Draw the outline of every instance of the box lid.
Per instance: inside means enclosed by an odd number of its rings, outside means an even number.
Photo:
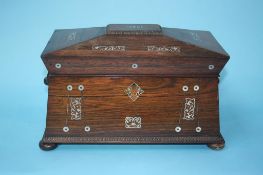
[[[216,40],[211,33],[207,31],[191,30],[164,27],[154,24],[111,24],[106,27],[100,27],[77,29],[73,29],[55,30],[51,38],[41,56],[49,72],[55,74],[116,74],[120,75],[147,74],[160,74],[183,75],[187,76],[192,75],[218,75],[229,58],[228,54]]]

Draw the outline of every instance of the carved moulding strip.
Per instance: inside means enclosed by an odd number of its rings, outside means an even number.
[[[124,144],[198,144],[219,143],[223,143],[225,142],[221,134],[217,136],[188,136],[168,137],[69,137],[57,136],[59,137],[53,136],[44,136],[42,140],[45,143],[92,143],[105,144],[109,143]]]

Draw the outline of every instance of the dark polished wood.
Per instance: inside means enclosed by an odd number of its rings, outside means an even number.
[[[59,143],[85,143],[148,144],[206,144],[211,148],[218,149],[223,148],[224,140],[220,133],[219,118],[218,78],[219,74],[230,57],[214,38],[210,32],[168,28],[164,28],[157,25],[110,25],[106,27],[82,29],[56,30],[52,36],[41,56],[49,72],[44,81],[48,86],[48,101],[46,127],[44,136],[39,145],[42,150],[53,150]],[[76,111],[78,107],[81,119],[71,119],[77,114],[72,114],[71,109]],[[69,101],[77,99],[80,104],[76,107]],[[127,118],[137,118],[141,121],[128,121]]]
[[[206,145],[213,150],[221,150],[225,147],[225,143],[223,142],[219,143],[211,143]]]
[[[48,151],[53,150],[56,148],[57,148],[57,144],[55,143],[50,143],[44,142],[42,139],[39,143],[39,147],[44,151]]]
[[[136,134],[136,136],[166,136],[188,134],[195,134],[196,121],[182,121],[181,125],[183,128],[182,132],[178,134],[174,130],[181,116],[185,101],[185,97],[195,98],[198,105],[198,120],[203,126],[203,132],[198,135],[205,135],[211,133],[217,135],[219,131],[218,120],[218,109],[217,78],[206,78],[201,79],[193,78],[181,78],[171,77],[167,78],[149,77],[96,77],[53,77],[49,79],[49,95],[48,104],[50,104],[48,110],[47,129],[47,133],[66,135],[72,134],[82,134],[86,135],[83,128],[87,122],[92,130],[88,136],[104,135],[111,136],[126,134]],[[67,124],[73,129],[67,133],[63,133],[62,129],[68,116],[66,112],[68,100],[68,96],[73,97],[82,97],[83,120],[79,121],[73,121],[69,120]],[[144,118],[142,128],[138,130],[124,128],[124,118],[128,116],[133,116],[138,115]],[[145,92],[134,102],[125,94],[125,89],[135,81]],[[85,88],[81,94],[77,88],[79,84],[83,84]],[[195,84],[199,84],[200,90],[197,94],[193,89]],[[184,93],[182,89],[183,85],[188,85],[189,91]],[[73,90],[68,92],[66,87],[69,84],[73,86]]]

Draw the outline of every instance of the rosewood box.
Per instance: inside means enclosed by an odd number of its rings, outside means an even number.
[[[218,92],[219,74],[230,57],[209,31],[205,31],[168,28],[153,24],[112,24],[105,27],[75,29],[55,30],[41,56],[41,57],[49,73],[44,81],[48,86],[48,100],[46,126],[43,138],[40,142],[40,149],[49,150],[56,148],[58,144],[70,144],[74,143],[83,144],[205,144],[214,149],[223,149],[225,141],[220,133],[219,116],[219,103]]]

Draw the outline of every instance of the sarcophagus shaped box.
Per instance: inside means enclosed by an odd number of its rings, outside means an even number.
[[[210,147],[216,149],[224,148],[224,140],[220,133],[219,120],[218,78],[220,72],[230,57],[215,39],[210,32],[161,27],[157,25],[139,25],[110,25],[103,27],[76,29],[56,30],[48,43],[41,56],[49,73],[44,82],[48,85],[48,101],[46,127],[44,135],[40,143],[40,147],[45,150],[52,150],[59,144],[73,143],[112,144],[206,144]]]

